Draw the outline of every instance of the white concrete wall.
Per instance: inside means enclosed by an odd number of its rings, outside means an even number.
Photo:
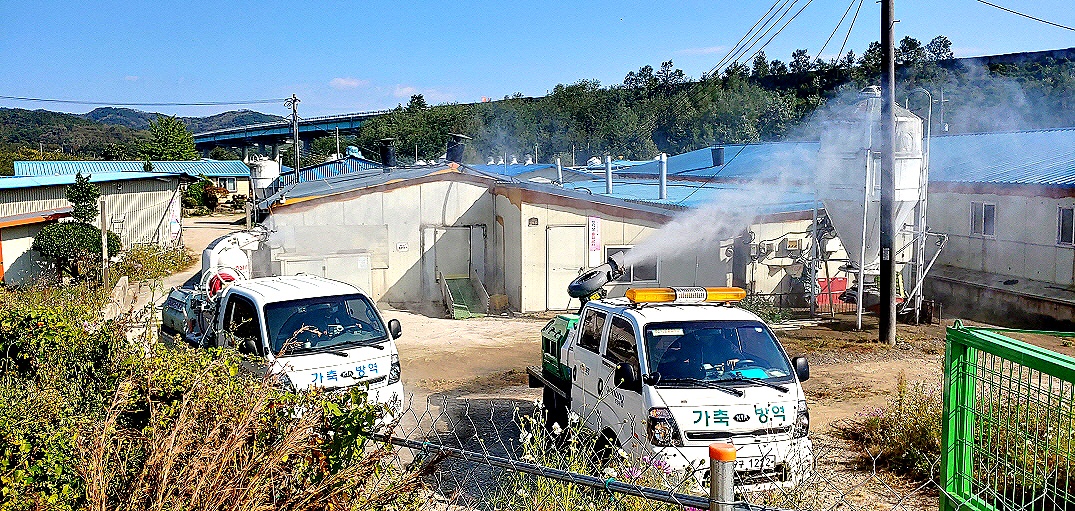
[[[39,253],[30,249],[34,238],[47,223],[40,223],[0,229],[0,246],[2,251],[3,265],[3,280],[5,284],[10,285],[29,283],[36,278],[52,275],[51,265],[42,259]]]
[[[423,261],[433,257],[432,247],[423,247],[423,227],[485,225],[490,229],[493,223],[492,199],[484,186],[461,182],[437,181],[334,201],[327,200],[308,205],[302,203],[281,209],[271,217],[277,233],[270,242],[275,260],[280,254],[312,255],[359,251],[370,251],[372,255],[371,293],[376,300],[403,303],[428,303],[428,292],[432,289],[439,297],[439,288],[423,272]]]
[[[938,263],[966,269],[1054,283],[1058,285],[1072,285],[1075,265],[1075,248],[1057,244],[1057,211],[1059,206],[1071,207],[1075,198],[1030,197],[1013,195],[979,194],[948,192],[931,192],[929,196],[928,221],[931,230],[948,233],[950,240],[938,259]],[[971,201],[996,204],[995,237],[971,234]]]

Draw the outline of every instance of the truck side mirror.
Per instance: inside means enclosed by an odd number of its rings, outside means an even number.
[[[242,340],[238,344],[237,348],[240,353],[253,355],[258,353],[257,344],[255,340],[251,338],[240,339]]]
[[[391,319],[388,323],[388,327],[391,335],[394,340],[400,337],[402,333],[401,328],[401,324],[398,319]]]
[[[632,364],[626,363],[621,363],[617,365],[613,375],[615,386],[626,390],[637,391],[641,391],[641,377],[638,368]]]
[[[800,356],[792,359],[792,363],[796,374],[800,382],[807,381],[810,377],[810,371],[808,362],[806,358]]]

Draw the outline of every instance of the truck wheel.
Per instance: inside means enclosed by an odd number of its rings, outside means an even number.
[[[619,445],[614,433],[610,430],[606,429],[599,434],[594,446],[594,456],[597,465],[603,467],[608,465]]]
[[[551,430],[554,423],[558,424],[563,429],[567,429],[568,425],[567,423],[568,413],[567,404],[562,397],[549,387],[544,387],[542,401],[545,408],[545,425],[547,429]]]

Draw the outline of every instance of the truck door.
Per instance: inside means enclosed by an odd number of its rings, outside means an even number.
[[[602,422],[600,415],[602,411],[599,407],[605,389],[603,380],[607,375],[599,353],[603,331],[606,325],[606,312],[589,307],[583,314],[577,343],[572,346],[572,373],[575,388],[572,390],[573,402],[578,395],[579,405],[571,407],[584,418],[588,427],[600,431],[599,426]]]
[[[264,350],[261,335],[261,328],[256,306],[252,301],[245,297],[237,294],[232,294],[227,297],[220,330],[218,336],[223,343],[235,347],[241,351],[245,351],[244,344],[247,340],[252,340],[256,346],[258,355],[264,355]]]
[[[634,326],[627,318],[617,315],[611,317],[602,362],[603,366],[602,373],[606,379],[603,385],[606,395],[602,403],[605,408],[606,423],[615,425],[617,438],[624,448],[640,446],[640,438],[645,438],[646,430],[647,410],[643,410],[643,402],[641,394],[641,380],[635,385],[626,388],[616,386],[614,375],[617,365],[626,364],[633,366],[636,374],[641,376],[640,359],[638,351]]]

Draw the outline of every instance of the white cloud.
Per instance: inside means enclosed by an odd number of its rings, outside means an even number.
[[[397,84],[394,89],[393,96],[400,98],[409,98],[413,95],[417,94],[421,94],[429,104],[436,104],[455,101],[456,97],[453,93],[441,91],[433,88],[420,89],[416,87],[407,85]]]
[[[138,81],[140,77],[138,76],[132,75],[131,75],[124,76],[123,80],[130,82]]]
[[[339,90],[354,89],[363,86],[368,85],[370,81],[349,77],[335,77],[329,83],[330,87]]]
[[[688,55],[708,55],[726,52],[728,48],[725,46],[712,46],[708,47],[700,47],[683,49],[676,52],[677,54]]]

